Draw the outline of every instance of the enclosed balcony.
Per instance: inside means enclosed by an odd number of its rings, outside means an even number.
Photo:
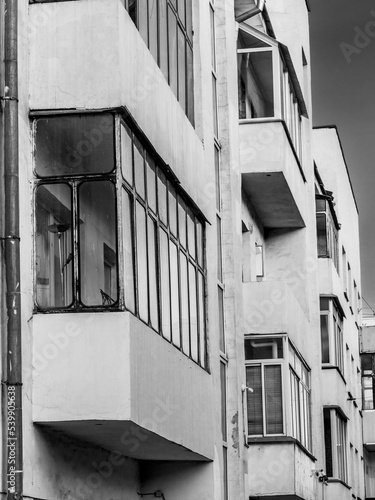
[[[240,158],[243,188],[254,206],[264,226],[272,228],[283,227],[304,227],[304,188],[305,178],[302,166],[303,162],[302,137],[302,116],[307,117],[307,111],[301,90],[288,49],[263,33],[241,24],[238,37],[238,74]]]

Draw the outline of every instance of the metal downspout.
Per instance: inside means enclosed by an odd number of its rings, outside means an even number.
[[[5,199],[4,232],[2,236],[5,252],[6,311],[6,367],[2,374],[4,378],[2,382],[5,417],[5,425],[4,440],[6,448],[5,456],[6,460],[4,469],[7,500],[22,500],[23,486],[22,413],[22,372],[21,349],[21,309],[20,286],[20,249],[19,226],[19,143],[18,120],[18,0],[5,0],[4,31],[4,65],[5,85],[1,95],[4,111],[4,194]]]

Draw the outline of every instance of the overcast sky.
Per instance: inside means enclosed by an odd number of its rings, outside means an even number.
[[[362,259],[362,294],[375,310],[375,147],[375,0],[311,0],[311,11],[310,16],[311,32],[313,103],[313,118],[314,126],[335,124],[338,128],[351,178],[360,214],[361,255]]]

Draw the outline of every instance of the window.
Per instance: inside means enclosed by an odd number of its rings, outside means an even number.
[[[163,162],[152,154],[138,135],[118,115],[107,113],[67,114],[34,117],[33,122],[35,141],[35,244],[36,266],[35,301],[38,310],[80,310],[127,309],[203,367],[206,362],[205,314],[204,225],[200,215],[186,195],[167,172]],[[121,154],[116,161],[116,148]]]
[[[375,386],[374,382],[375,376],[375,355],[372,353],[361,354],[362,376],[363,407],[364,410],[371,410],[375,409]]]
[[[194,124],[193,73],[193,51],[192,0],[125,0],[125,6],[151,53],[156,61],[190,121]]]
[[[347,461],[346,425],[347,420],[338,408],[324,408],[323,411],[325,448],[325,455],[326,465],[325,469],[328,477],[338,479],[346,483],[348,482]]]
[[[264,277],[264,258],[263,245],[257,244],[255,246],[256,253],[255,258],[256,256],[256,276],[259,277]]]
[[[283,337],[272,338],[266,337],[264,338],[245,338],[246,381],[246,386],[254,390],[253,392],[247,391],[247,402],[248,436],[282,435],[284,431],[283,398],[282,375],[283,347]]]
[[[317,233],[318,257],[326,257],[331,258],[338,272],[339,272],[338,240],[338,231],[339,227],[332,208],[332,201],[324,195],[316,195],[316,215]]]
[[[302,126],[301,116],[307,116],[307,110],[303,99],[302,92],[293,67],[288,49],[266,35],[252,28],[242,25],[239,30],[237,50],[238,58],[238,94],[239,120],[252,120],[268,118],[279,119],[284,121],[297,156],[301,161],[302,155],[302,144],[301,140]]]
[[[310,410],[311,404],[310,371],[291,344],[289,344],[289,364],[290,386],[291,407],[292,427],[292,436],[296,438],[306,449],[311,450],[312,446],[311,441],[311,415]]]
[[[343,346],[343,317],[337,306],[332,298],[322,297],[320,299],[320,311],[321,333],[321,348],[322,364],[330,364],[337,367],[343,375],[344,373]]]

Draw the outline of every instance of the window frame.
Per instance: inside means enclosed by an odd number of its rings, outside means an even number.
[[[117,109],[96,112],[63,110],[51,112],[34,112],[30,116],[34,148],[33,162],[34,184],[33,206],[36,202],[36,191],[39,186],[54,184],[71,184],[73,205],[72,214],[75,224],[72,238],[74,273],[72,289],[74,299],[72,304],[66,307],[49,306],[45,308],[37,304],[36,264],[34,264],[34,313],[128,311],[137,317],[196,363],[206,369],[208,365],[207,340],[207,291],[205,227],[206,220],[187,193],[179,185],[173,173],[160,157],[129,115]],[[88,114],[96,115],[99,121],[103,113],[110,113],[112,117],[115,150],[114,168],[110,173],[61,175],[42,178],[37,172],[35,151],[37,146],[36,127],[38,119],[49,117],[80,116]],[[118,294],[116,303],[87,306],[80,299],[80,262],[77,189],[85,183],[93,181],[110,181],[114,189],[116,243],[117,285]],[[135,220],[136,205],[143,207],[145,211],[146,257],[148,270],[152,256],[149,252],[149,219],[154,222],[155,270],[157,281],[158,326],[152,325],[149,305],[147,321],[139,315],[139,298],[135,300],[135,309],[129,308],[125,294],[125,268],[124,257],[126,252],[124,236],[125,226],[124,214],[126,193],[131,197],[130,230],[131,243],[129,249],[132,253],[133,259],[131,267],[133,271],[134,293],[137,294],[137,244]],[[160,231],[166,232],[168,240],[168,248],[169,270],[171,265],[170,247],[173,243],[177,249],[177,298],[179,317],[180,342],[175,342],[163,335],[161,330]],[[180,256],[181,252],[186,254],[187,285],[189,289],[189,268],[195,276],[195,289],[190,297],[195,297],[197,340],[194,344],[197,353],[193,356],[189,291],[187,313],[189,317],[189,353],[182,343],[181,309]],[[176,230],[171,230],[169,218],[166,224],[161,221],[158,206],[154,209],[149,206],[150,201],[147,197],[148,168],[147,163],[148,158],[153,162],[154,168],[155,189],[157,189],[159,171],[165,178],[167,215],[171,201],[168,192],[175,193],[175,216]],[[139,194],[135,186],[136,178],[134,152],[131,153],[132,169],[132,186],[124,177],[121,135],[121,129],[124,125],[142,146],[144,194]],[[187,241],[183,247],[177,230],[179,223],[179,200],[181,200],[185,217],[186,238],[188,238],[188,218],[192,218],[192,225],[194,232],[194,250],[189,250]],[[33,227],[35,237],[37,223],[35,209],[33,215]],[[33,240],[34,263],[36,255],[36,236]],[[150,284],[147,282],[147,293],[150,298]],[[173,295],[170,291],[169,296],[170,305]],[[131,141],[132,152],[135,146]]]
[[[337,221],[335,213],[332,204],[332,199],[325,195],[316,194],[316,212],[317,234],[317,248],[318,258],[330,258],[333,262],[338,274],[340,274],[339,251],[339,233],[340,227]],[[318,216],[325,216],[325,243],[326,251],[321,252],[319,246],[318,221]],[[320,201],[325,201],[325,210],[318,209],[317,202]]]
[[[286,399],[285,366],[286,368],[285,358],[287,350],[286,334],[276,334],[272,335],[246,335],[244,340],[263,340],[265,343],[275,339],[282,339],[283,358],[246,360],[245,356],[245,372],[247,367],[251,367],[260,366],[261,370],[262,402],[262,424],[263,432],[260,434],[249,434],[248,415],[248,400],[245,401],[246,407],[245,415],[248,417],[245,422],[246,430],[246,435],[248,439],[256,438],[285,436],[287,427],[286,420]],[[281,380],[281,390],[282,412],[281,412],[283,423],[282,421],[283,432],[270,434],[266,432],[267,427],[266,414],[266,398],[264,380],[264,370],[266,366],[280,366]],[[251,393],[248,392],[247,397],[251,399]]]
[[[321,331],[321,352],[322,366],[332,367],[336,367],[343,377],[345,372],[344,353],[344,316],[337,305],[334,297],[330,296],[320,296],[320,300],[324,299],[328,301],[329,305],[328,309],[322,309],[320,305],[320,318],[324,317],[328,317],[327,323],[328,327],[328,340],[329,362],[323,362],[322,330]]]
[[[237,56],[243,54],[265,53],[270,52],[272,57],[271,67],[272,65],[273,109],[273,116],[265,117],[239,117],[239,123],[261,122],[273,120],[280,120],[284,122],[297,159],[301,164],[303,159],[302,141],[302,116],[307,116],[307,111],[291,59],[287,62],[290,57],[285,55],[288,51],[287,47],[283,46],[276,40],[252,27],[242,23],[239,27],[239,32],[243,32],[257,39],[266,46],[242,48],[237,47]],[[294,74],[292,79],[291,70]],[[237,75],[239,72],[239,68],[237,68]],[[238,102],[238,108],[240,111],[240,106]]]
[[[340,407],[327,407],[323,407],[323,415],[329,415],[330,425],[330,430],[329,434],[330,438],[330,449],[324,438],[325,460],[325,469],[329,479],[339,480],[348,485],[349,478],[348,473],[348,453],[347,418]],[[328,474],[331,472],[327,464],[327,454],[330,450],[332,460],[332,475]],[[342,454],[339,453],[339,446],[343,446]],[[326,428],[323,436],[326,437]],[[339,443],[342,437],[342,444]]]

